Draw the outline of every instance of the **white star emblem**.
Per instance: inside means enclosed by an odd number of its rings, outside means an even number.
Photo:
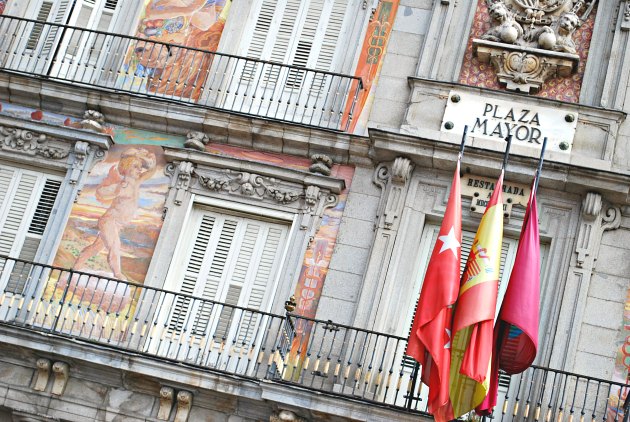
[[[450,349],[451,347],[451,330],[450,330],[446,328],[445,329],[447,336],[448,340],[446,344],[444,345],[444,349]]]
[[[440,253],[450,249],[453,253],[456,258],[457,256],[457,248],[460,248],[461,246],[460,242],[459,242],[456,237],[452,226],[448,234],[444,236],[439,236],[438,239],[443,242],[443,244],[439,252]]]

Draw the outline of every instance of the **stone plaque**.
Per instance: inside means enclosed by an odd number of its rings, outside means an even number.
[[[461,188],[462,196],[472,198],[471,203],[471,211],[475,213],[483,214],[490,199],[496,180],[494,179],[467,174],[461,178]],[[503,191],[503,201],[504,217],[509,218],[511,211],[513,205],[518,204],[526,207],[530,195],[531,187],[527,185],[512,183],[504,180]]]
[[[564,110],[559,104],[557,108],[535,106],[495,99],[458,91],[451,91],[449,97],[443,119],[441,128],[443,132],[463,133],[464,126],[468,125],[468,133],[470,137],[502,140],[511,134],[513,145],[524,145],[540,149],[544,138],[548,137],[547,150],[570,153],[575,135],[578,116],[576,112]]]

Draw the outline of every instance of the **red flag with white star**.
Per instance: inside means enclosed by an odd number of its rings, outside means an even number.
[[[451,307],[457,300],[459,288],[461,245],[461,209],[460,162],[458,161],[452,183],[446,210],[435,246],[427,269],[409,339],[406,353],[422,365],[422,381],[429,386],[428,408],[437,422],[442,422],[454,419],[449,397],[450,346],[452,311]]]

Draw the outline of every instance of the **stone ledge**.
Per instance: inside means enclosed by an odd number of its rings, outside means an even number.
[[[202,370],[156,358],[114,350],[101,345],[87,343],[0,324],[0,349],[4,360],[19,356],[35,369],[35,357],[57,360],[61,358],[71,366],[70,377],[103,383],[106,388],[127,390],[131,393],[146,394],[153,393],[157,401],[160,385],[167,385],[192,392],[202,398],[212,398],[231,405],[225,407],[224,412],[240,412],[230,404],[248,406],[256,404],[259,419],[268,418],[274,409],[288,405],[300,409],[299,413],[315,420],[328,419],[354,421],[402,421],[433,420],[416,413],[409,413],[383,406],[374,405],[349,398],[343,398],[270,381],[262,381]],[[86,413],[102,407],[98,404],[78,401],[64,396],[57,398],[44,393],[37,393],[44,401],[45,407],[53,410],[67,400],[75,408],[84,406]],[[0,392],[4,386],[10,391],[24,391],[24,387],[13,386],[5,380],[0,381]],[[195,400],[192,409],[203,412],[203,400]],[[124,413],[131,418],[144,416],[130,414],[129,409]],[[156,387],[156,391],[149,391],[151,385]],[[109,408],[108,413],[116,409]],[[132,381],[134,377],[139,381]]]
[[[568,163],[554,162],[552,157],[547,157],[545,161],[539,187],[579,194],[583,194],[593,191],[601,193],[604,198],[611,203],[622,205],[630,203],[630,174],[603,170],[594,167],[579,166]],[[375,129],[370,129],[369,132],[372,143],[371,156],[377,162],[390,161],[399,156],[405,156],[418,165],[416,171],[427,168],[452,171],[455,167],[460,142],[448,142]],[[502,151],[490,151],[477,147],[473,145],[467,147],[462,162],[462,169],[480,176],[497,177],[504,157]],[[534,155],[528,157],[524,156],[510,155],[506,178],[513,182],[530,183],[538,163],[538,157]]]
[[[263,151],[280,152],[308,157],[314,153],[326,153],[338,164],[369,164],[367,138],[340,132],[274,120],[240,115],[227,111],[197,107],[193,105],[163,100],[158,98],[137,96],[117,92],[71,85],[12,73],[0,72],[0,94],[15,104],[48,110],[58,113],[79,116],[87,109],[101,110],[109,123],[144,130],[161,131],[171,134],[185,136],[190,129],[203,131],[212,135],[213,141],[252,148]]]

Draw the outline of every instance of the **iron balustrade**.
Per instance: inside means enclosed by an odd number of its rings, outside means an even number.
[[[227,110],[242,114],[297,123],[309,126],[345,131],[349,128],[359,93],[363,88],[361,79],[348,75],[238,56],[142,38],[4,15],[0,17],[0,70],[12,71],[63,82],[168,100],[214,109]]]
[[[121,352],[131,352],[243,378],[278,382],[357,401],[419,413],[426,413],[427,388],[420,381],[417,365],[405,355],[406,338],[287,313],[280,315],[79,271],[0,256],[0,323],[108,347]],[[501,376],[499,401],[492,419],[504,421],[522,420],[545,421],[622,421],[624,400],[630,386],[606,380],[533,365],[521,375],[511,377]]]

